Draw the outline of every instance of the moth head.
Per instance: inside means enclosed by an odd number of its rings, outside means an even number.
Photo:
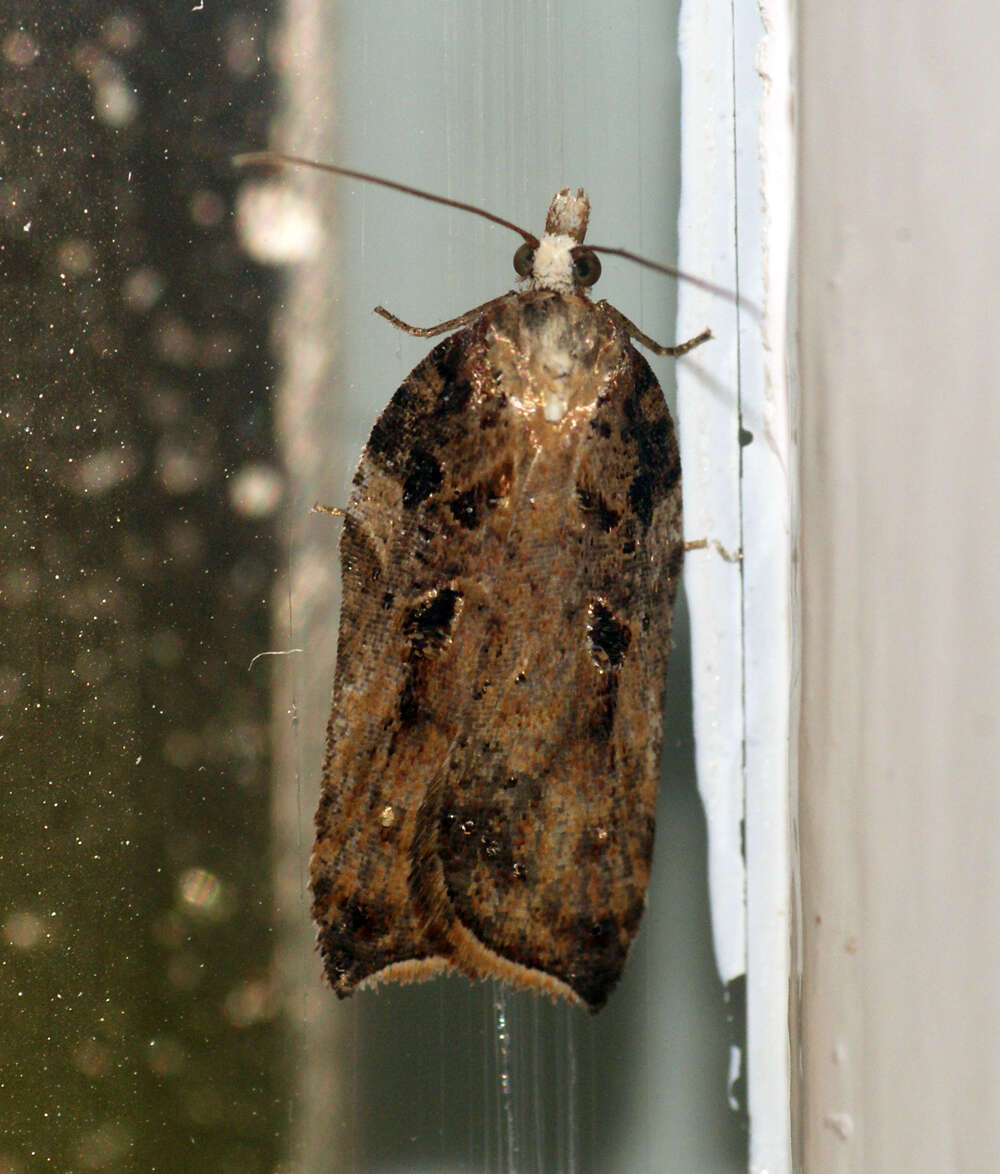
[[[596,253],[583,245],[589,218],[590,202],[581,188],[573,196],[567,187],[552,198],[547,218],[545,232],[539,241],[526,240],[514,254],[514,267],[529,289],[581,294],[598,280],[602,267]]]

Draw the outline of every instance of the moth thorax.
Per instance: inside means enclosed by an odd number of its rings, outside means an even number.
[[[541,239],[535,252],[529,283],[530,288],[537,290],[550,290],[558,293],[569,294],[575,292],[576,284],[574,275],[572,250],[578,242],[569,234],[552,234],[546,233]]]

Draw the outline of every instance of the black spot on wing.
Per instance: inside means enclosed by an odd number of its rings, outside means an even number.
[[[407,460],[405,476],[403,482],[403,493],[402,500],[404,508],[413,508],[423,502],[440,488],[443,480],[443,474],[440,463],[432,454],[422,449],[414,449]]]
[[[505,461],[488,476],[480,480],[447,502],[448,507],[455,521],[465,529],[474,530],[484,522],[487,516],[508,495],[513,475],[512,467],[510,461]]]
[[[585,485],[578,483],[576,491],[579,507],[583,514],[584,521],[589,525],[603,532],[608,532],[618,525],[620,518],[620,513],[611,507],[601,493]]]
[[[458,495],[448,503],[448,507],[457,523],[466,529],[472,530],[479,526],[481,519],[481,495],[476,487]]]
[[[439,344],[428,357],[427,364],[436,371],[441,387],[433,409],[435,415],[439,418],[463,412],[468,405],[472,392],[472,387],[465,375],[466,358],[471,335],[470,331],[462,331]]]
[[[424,599],[411,608],[404,621],[403,629],[409,641],[412,655],[423,656],[432,650],[440,650],[451,634],[461,599],[461,593],[451,588],[444,588],[434,593],[430,598]]]
[[[591,655],[596,665],[601,669],[616,668],[621,664],[631,643],[632,633],[628,625],[619,621],[604,603],[599,600],[592,603],[590,607],[587,632],[591,649]]]
[[[366,447],[367,454],[380,463],[390,467],[399,462],[410,442],[405,426],[420,402],[408,380],[397,389],[389,404],[376,421]]]
[[[652,472],[642,471],[634,478],[629,487],[628,496],[630,504],[645,529],[651,524],[655,502],[656,478]]]
[[[397,710],[400,729],[407,729],[431,716],[431,706],[428,699],[431,682],[440,667],[434,659],[445,647],[449,640],[461,609],[462,595],[449,587],[430,593],[409,608],[402,623],[402,629],[408,645],[404,663],[404,675],[400,689]]]
[[[622,438],[633,451],[635,459],[635,472],[628,489],[629,502],[644,528],[648,528],[658,505],[677,487],[681,473],[679,454],[674,429],[660,389],[645,359],[633,349],[631,369],[632,379],[622,402],[623,423]]]

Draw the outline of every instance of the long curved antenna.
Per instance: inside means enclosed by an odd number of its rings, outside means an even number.
[[[677,279],[684,281],[713,294],[727,299],[746,309],[755,317],[759,319],[762,314],[758,306],[750,300],[727,288],[679,270],[673,267],[646,259],[623,248],[592,245],[579,246],[580,251],[589,250],[607,255],[618,256]]]
[[[540,244],[537,237],[514,223],[474,205],[432,193],[415,187],[360,171],[284,153],[271,151],[257,151],[234,155],[232,162],[236,167],[257,166],[299,166],[374,184],[473,214],[517,233],[534,249]],[[622,248],[604,246],[580,245],[573,252],[589,251],[620,257],[696,286],[745,308],[759,320],[761,310],[752,302],[727,288],[686,273],[670,266],[649,260]]]
[[[233,164],[238,167],[259,165],[264,166],[289,165],[309,168],[375,184],[474,214],[517,233],[532,247],[537,247],[539,242],[537,237],[513,223],[474,205],[442,196],[411,186],[363,172],[282,153],[269,151],[260,151],[240,154],[233,157]]]

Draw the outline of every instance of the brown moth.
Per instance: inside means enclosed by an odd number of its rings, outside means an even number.
[[[374,427],[355,475],[341,539],[343,597],[332,705],[311,869],[312,909],[328,980],[339,997],[384,980],[412,981],[449,970],[539,989],[598,1011],[617,982],[644,909],[653,847],[665,678],[673,604],[684,553],[679,448],[660,386],[631,339],[676,356],[710,337],[707,332],[677,347],[658,347],[607,302],[592,303],[586,291],[601,272],[595,253],[582,246],[590,209],[584,193],[555,195],[541,240],[528,233],[514,260],[524,287],[425,332],[391,321],[419,335],[457,327],[403,381]]]

